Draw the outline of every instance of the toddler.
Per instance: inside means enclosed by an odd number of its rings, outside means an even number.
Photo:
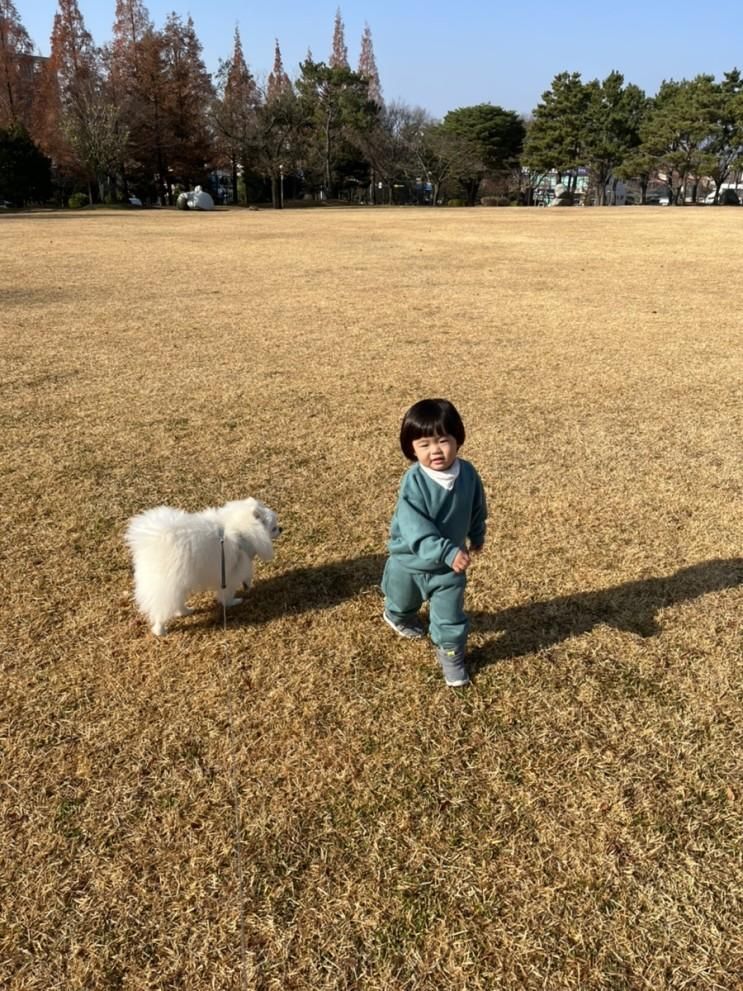
[[[389,554],[381,584],[385,597],[383,618],[398,635],[412,639],[425,635],[417,613],[424,600],[429,600],[429,630],[447,685],[459,687],[470,683],[464,662],[468,621],[463,609],[466,572],[471,562],[471,554],[479,552],[484,545],[487,510],[482,483],[473,465],[457,456],[465,438],[464,425],[455,407],[445,399],[424,399],[413,405],[406,413],[401,426],[400,439],[402,451],[413,464],[403,477],[390,529]]]

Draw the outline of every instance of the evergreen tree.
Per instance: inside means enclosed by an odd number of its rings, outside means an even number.
[[[624,87],[624,77],[615,70],[602,83],[595,79],[587,85],[588,99],[586,110],[586,125],[583,143],[583,164],[589,169],[589,181],[596,205],[605,205],[608,183],[626,157],[640,145],[640,126],[647,109],[647,101],[643,91],[632,85]]]
[[[688,184],[703,175],[708,175],[715,169],[716,159],[712,149],[719,132],[718,94],[712,76],[701,75],[692,80],[664,81],[655,98],[652,110],[645,119],[641,128],[643,150],[655,159],[656,169],[665,175],[670,189],[670,205],[684,203]]]
[[[656,170],[656,159],[654,155],[650,154],[644,145],[641,143],[626,153],[622,161],[615,169],[615,174],[618,178],[627,179],[636,179],[640,186],[641,194],[640,203],[644,205],[646,201],[648,185]],[[652,111],[653,100],[648,98],[647,102],[646,115]]]
[[[34,202],[45,202],[51,195],[51,162],[32,141],[22,124],[17,123],[8,128],[0,128],[0,199],[5,199],[16,205],[21,206]]]
[[[373,129],[379,110],[378,106],[368,99],[368,82],[346,67],[334,68],[325,64],[306,61],[300,65],[300,76],[297,83],[303,116],[312,128],[314,139],[306,148],[307,165],[311,172],[313,161],[317,163],[322,175],[322,184],[327,196],[336,194],[343,170],[340,166],[341,161],[352,162],[353,156],[348,151],[361,149],[364,136]],[[356,174],[354,180],[359,181]]]
[[[580,74],[563,72],[554,77],[551,89],[543,94],[542,100],[535,110],[529,128],[524,148],[523,163],[538,172],[556,170],[560,179],[567,173],[569,189],[574,189],[577,176],[577,168],[584,163],[584,148],[587,131],[587,111],[591,93],[582,82]]]
[[[459,142],[459,148],[456,155],[456,167],[452,170],[464,191],[469,204],[474,205],[482,178],[511,171],[518,163],[524,139],[525,130],[522,118],[516,113],[488,103],[453,110],[447,113],[440,128]]]
[[[736,68],[724,74],[722,82],[717,85],[716,113],[717,121],[707,149],[714,158],[714,165],[709,171],[709,175],[715,183],[714,203],[718,204],[721,185],[727,181],[733,171],[743,165],[743,78],[739,70]]]

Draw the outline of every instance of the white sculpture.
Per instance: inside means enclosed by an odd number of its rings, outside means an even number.
[[[183,192],[178,196],[176,206],[181,209],[187,208],[193,210],[209,211],[214,209],[214,201],[210,194],[202,190],[201,186],[197,185],[193,191]]]

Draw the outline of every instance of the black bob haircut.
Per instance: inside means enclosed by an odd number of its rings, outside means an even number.
[[[400,432],[400,444],[405,457],[412,462],[417,460],[412,443],[422,437],[452,435],[460,448],[465,441],[465,428],[458,412],[452,403],[446,399],[424,399],[414,404],[406,413],[403,419]]]

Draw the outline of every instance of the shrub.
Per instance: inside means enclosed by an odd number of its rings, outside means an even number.
[[[71,209],[79,209],[88,205],[88,197],[85,193],[77,192],[71,195],[68,200],[68,207]]]
[[[480,201],[482,206],[493,207],[502,207],[511,205],[511,199],[507,196],[502,195],[498,196],[492,195],[494,196],[483,196]]]
[[[720,196],[718,201],[720,205],[727,206],[732,206],[730,205],[739,206],[740,204],[740,200],[738,195],[734,189],[725,189]]]
[[[44,156],[20,124],[6,128],[0,128],[0,201],[7,200],[18,206],[33,202],[44,202],[52,195],[51,160]]]
[[[448,200],[446,205],[450,207],[465,207],[466,205],[465,201],[461,199],[453,198]]]

